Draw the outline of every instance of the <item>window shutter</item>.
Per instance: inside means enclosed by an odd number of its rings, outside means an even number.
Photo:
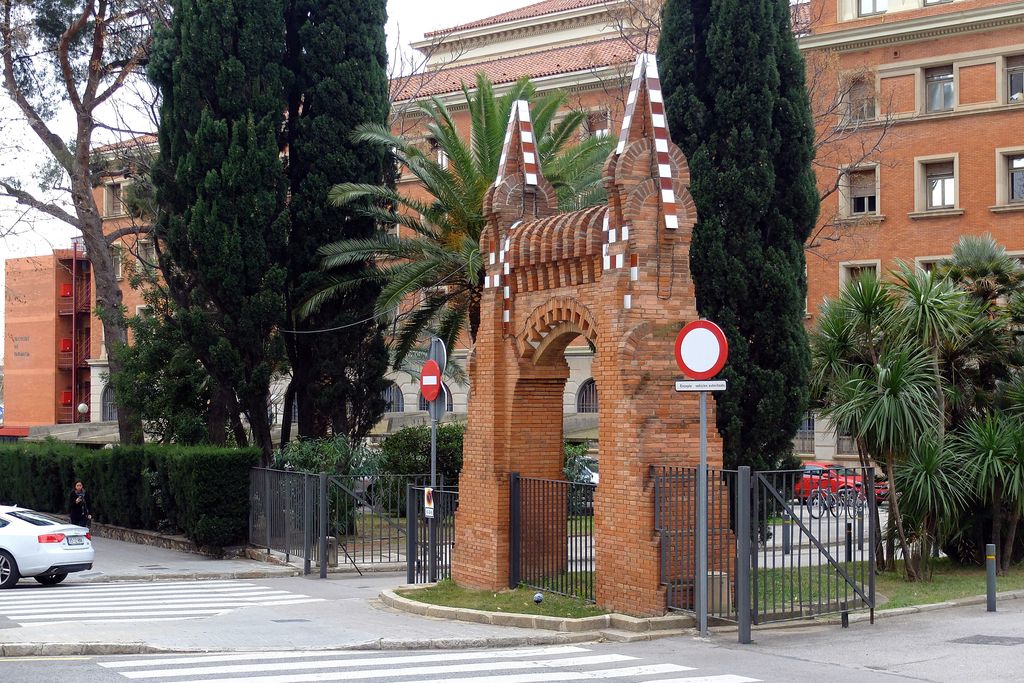
[[[951,160],[946,162],[930,163],[926,165],[926,173],[928,177],[951,176],[954,174],[954,164]]]
[[[876,194],[875,172],[870,170],[854,171],[850,174],[851,194],[853,198],[872,196]]]

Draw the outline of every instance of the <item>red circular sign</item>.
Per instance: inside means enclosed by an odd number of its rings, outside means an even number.
[[[441,376],[440,369],[436,361],[432,360],[428,360],[424,364],[421,371],[420,390],[425,399],[429,401],[434,401],[439,395],[441,388]]]
[[[678,335],[675,342],[675,358],[680,369],[689,377],[696,380],[708,380],[720,372],[728,357],[728,343],[722,330],[713,322],[706,320],[696,320],[685,325]]]

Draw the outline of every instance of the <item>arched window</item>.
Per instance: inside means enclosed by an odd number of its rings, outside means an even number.
[[[598,398],[597,387],[594,379],[591,378],[584,381],[577,392],[576,399],[577,413],[598,413]]]
[[[117,408],[114,391],[112,386],[108,384],[103,390],[101,395],[102,417],[102,421],[115,421],[118,419]]]
[[[446,384],[442,383],[442,389],[445,399],[445,408],[446,412],[453,412],[453,404],[452,393]],[[418,409],[421,411],[428,411],[428,402],[421,393],[418,393]]]
[[[393,381],[381,394],[381,398],[385,401],[386,405],[385,411],[390,413],[397,412],[404,412],[404,397],[400,389]]]

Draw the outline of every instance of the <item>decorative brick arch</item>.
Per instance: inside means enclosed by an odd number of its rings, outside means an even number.
[[[688,253],[696,212],[688,191],[689,171],[685,157],[669,139],[654,55],[639,55],[618,144],[603,168],[603,181],[608,194],[608,205],[559,214],[555,193],[539,165],[527,103],[518,101],[512,109],[497,179],[485,197],[483,210],[488,222],[480,241],[486,266],[480,326],[469,364],[472,381],[452,576],[461,585],[497,590],[507,586],[509,574],[509,474],[562,479],[562,397],[569,372],[563,350],[580,335],[594,346],[593,376],[598,386],[601,478],[594,501],[597,600],[601,606],[634,614],[659,614],[665,611],[665,590],[660,584],[658,537],[654,530],[653,487],[648,473],[651,465],[695,465],[698,458],[698,397],[676,393],[673,342],[681,326],[697,317]],[[709,435],[709,464],[721,466],[721,442],[713,429]],[[552,546],[544,561],[564,559],[564,551]],[[565,531],[546,529],[547,535],[564,545]]]

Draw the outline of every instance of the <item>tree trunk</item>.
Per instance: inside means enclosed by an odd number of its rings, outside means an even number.
[[[229,402],[227,394],[231,391],[211,375],[210,380],[213,384],[210,400],[210,406],[207,419],[208,442],[212,445],[225,446],[227,442],[227,426],[229,418]]]
[[[909,551],[909,547],[903,527],[902,517],[899,508],[899,503],[897,493],[893,487],[895,482],[894,471],[894,458],[892,453],[886,453],[886,459],[887,475],[890,482],[889,502],[891,515],[900,541],[900,549],[904,558],[906,573],[909,581],[917,581],[919,577],[914,565],[912,556]]]
[[[876,499],[873,513],[869,523],[873,526],[875,542],[875,552],[876,554],[874,571],[880,571],[886,569],[886,552],[884,539],[880,520],[879,501]],[[861,438],[857,438],[856,441],[859,461],[865,472],[871,467],[871,460],[866,448]],[[865,482],[865,486],[869,486],[874,487],[874,480],[870,482]],[[864,495],[868,495],[866,491]]]
[[[282,411],[282,423],[280,441],[281,448],[284,448],[290,441],[293,418],[293,405],[295,397],[294,378],[289,381],[283,400],[284,404]]]
[[[1007,527],[1001,555],[1001,562],[1000,573],[1005,574],[1011,567],[1017,527],[1019,523],[1021,514],[1019,509],[1015,506],[1014,510],[1011,513]]]
[[[123,367],[116,350],[127,343],[127,329],[125,324],[121,291],[115,276],[110,247],[103,233],[102,220],[96,210],[87,176],[86,179],[72,179],[74,201],[80,221],[79,225],[92,269],[92,276],[95,288],[96,304],[104,332],[104,341],[110,376],[117,376]],[[144,439],[141,419],[136,412],[125,406],[117,406],[119,439],[122,444],[142,444]]]

